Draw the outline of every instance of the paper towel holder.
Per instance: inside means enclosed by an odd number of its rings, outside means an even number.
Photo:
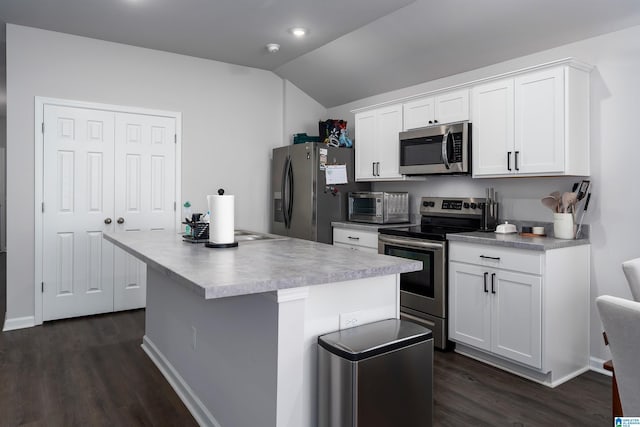
[[[216,243],[209,241],[205,243],[205,246],[209,248],[227,248],[238,247],[238,242],[236,241],[228,243]],[[217,190],[218,195],[222,196],[223,195],[224,195],[225,190],[221,188]]]

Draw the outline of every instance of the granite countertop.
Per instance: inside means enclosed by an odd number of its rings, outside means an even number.
[[[357,230],[372,231],[372,232],[382,228],[393,228],[413,226],[420,224],[413,222],[400,223],[386,224],[379,224],[367,223],[344,221],[336,221],[331,223],[331,226],[335,228],[340,228]]]
[[[517,233],[509,234],[500,234],[492,232],[469,232],[467,233],[457,233],[447,234],[447,240],[454,241],[514,248],[541,251],[583,245],[591,243],[588,239],[580,239],[574,240],[562,239],[558,239],[550,237],[528,237],[522,236]]]
[[[420,262],[396,257],[360,252],[321,243],[285,237],[270,240],[240,241],[237,248],[211,249],[201,244],[183,242],[181,236],[172,232],[150,231],[126,233],[105,233],[104,238],[146,263],[150,267],[167,275],[177,282],[188,287],[206,299],[211,299],[264,292],[408,272],[420,270],[422,266]]]

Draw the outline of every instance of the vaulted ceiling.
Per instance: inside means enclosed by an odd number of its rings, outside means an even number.
[[[1,0],[0,5],[0,21],[271,70],[293,83],[327,108],[369,96],[473,69],[578,40],[640,24],[640,0],[486,0],[478,1],[458,0],[436,1],[428,0],[179,0]],[[296,38],[288,31],[295,26],[306,27],[310,32],[305,38]],[[266,43],[278,43],[281,47],[277,53],[267,53]]]

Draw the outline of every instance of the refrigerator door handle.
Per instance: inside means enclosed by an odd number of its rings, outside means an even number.
[[[289,228],[288,207],[287,202],[288,204],[288,194],[289,188],[288,183],[289,173],[288,175],[289,168],[290,158],[291,157],[287,156],[283,168],[282,186],[281,190],[282,198],[282,209],[285,226],[285,228]]]
[[[289,157],[288,166],[288,181],[287,179],[289,189],[288,190],[287,214],[288,222],[287,228],[291,227],[293,205],[294,189],[294,179],[292,162]]]

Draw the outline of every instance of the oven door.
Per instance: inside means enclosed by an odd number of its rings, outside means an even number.
[[[400,274],[400,301],[401,309],[404,307],[441,318],[446,318],[446,310],[445,291],[446,287],[445,278],[446,242],[434,241],[420,239],[379,235],[379,253],[399,257],[422,261],[423,269],[419,271]]]

